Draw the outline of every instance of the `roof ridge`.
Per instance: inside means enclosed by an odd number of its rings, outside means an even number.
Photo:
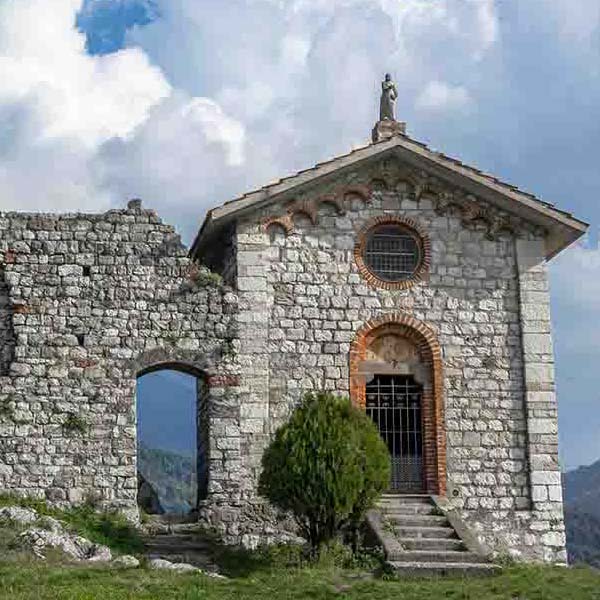
[[[318,178],[331,174],[334,170],[327,168],[339,161],[339,168],[345,168],[363,160],[373,157],[388,150],[399,149],[413,154],[421,160],[430,161],[440,169],[446,169],[455,175],[469,179],[476,185],[487,187],[491,192],[502,195],[516,202],[527,210],[539,213],[546,219],[550,219],[573,230],[582,232],[587,224],[573,216],[570,212],[557,208],[554,204],[544,201],[535,195],[478,168],[463,162],[459,159],[432,149],[425,143],[415,139],[404,133],[398,133],[393,136],[353,148],[348,152],[321,161],[310,167],[291,173],[260,187],[244,193],[213,208],[209,211],[192,246],[193,253],[204,232],[211,226],[222,218],[230,217],[239,211],[248,209],[258,203],[293,189],[296,184],[290,182],[297,178],[304,178],[297,185],[309,184]],[[360,153],[364,155],[353,161],[348,158]],[[239,208],[228,208],[236,203],[240,204]],[[271,191],[278,186],[282,186],[280,190]],[[443,178],[445,172],[437,177]],[[309,173],[315,173],[313,178]]]

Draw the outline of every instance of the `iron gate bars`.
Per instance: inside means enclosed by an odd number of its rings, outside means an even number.
[[[420,260],[418,243],[415,238],[397,225],[382,225],[371,232],[367,240],[363,258],[369,269],[386,281],[396,281],[405,279],[413,274]]]
[[[408,493],[421,492],[423,488],[423,444],[421,406],[422,387],[411,376],[387,375],[376,375],[373,380],[366,385],[366,411],[378,428],[381,436],[387,445],[391,456],[392,464],[391,490]]]

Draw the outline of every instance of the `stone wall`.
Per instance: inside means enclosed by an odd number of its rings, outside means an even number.
[[[89,499],[136,514],[136,418],[135,401],[136,375],[159,366],[174,366],[207,378],[209,404],[237,403],[239,388],[232,359],[224,357],[237,307],[237,298],[205,271],[191,267],[186,250],[171,226],[163,225],[153,211],[143,209],[138,201],[132,201],[126,210],[116,210],[97,215],[33,215],[18,213],[0,214],[0,251],[3,279],[0,286],[0,358],[4,376],[0,378],[0,490],[45,498],[54,503],[77,503]],[[223,458],[228,433],[210,425],[211,489],[220,489],[232,477]],[[7,369],[6,358],[14,353],[14,358]]]
[[[531,408],[532,398],[526,394],[524,366],[531,338],[521,336],[521,327],[531,319],[519,293],[520,272],[517,265],[516,240],[535,242],[540,233],[528,227],[514,233],[503,232],[491,239],[485,225],[474,218],[466,223],[459,211],[440,211],[433,196],[424,193],[418,198],[409,182],[401,181],[388,190],[383,184],[366,199],[363,194],[347,193],[341,205],[339,189],[358,189],[373,182],[368,173],[354,172],[305,191],[293,201],[272,205],[238,223],[238,260],[240,295],[251,295],[256,304],[256,316],[266,326],[252,342],[268,365],[268,391],[249,410],[256,429],[253,439],[258,457],[268,434],[284,421],[305,392],[322,388],[349,393],[349,349],[358,330],[368,321],[393,312],[407,314],[435,330],[443,353],[443,369],[448,495],[480,536],[498,551],[529,558],[564,562],[564,529],[560,504],[542,507],[536,503],[542,492],[538,485],[549,485],[546,494],[555,494],[556,469],[534,467],[530,477],[530,461],[555,460],[555,446],[547,447],[538,427],[551,427],[553,436],[557,422],[552,398],[540,409]],[[412,219],[430,235],[431,263],[427,279],[403,291],[370,287],[358,270],[353,254],[358,233],[372,220],[387,213]],[[538,286],[546,286],[544,270],[538,267],[535,277]],[[551,364],[551,354],[545,353],[541,362]],[[317,195],[329,201],[311,202]],[[328,200],[337,196],[337,204]]]
[[[451,206],[443,209],[432,193],[417,194],[409,179],[386,184],[365,171],[355,171],[306,189],[293,203],[279,202],[242,219],[225,234],[233,239],[223,252],[201,258],[224,274],[236,292],[190,261],[175,231],[135,200],[125,209],[98,215],[0,215],[0,490],[42,497],[59,504],[78,503],[91,497],[102,505],[136,514],[136,463],[135,388],[137,375],[162,366],[176,367],[203,378],[199,442],[208,464],[207,494],[199,504],[201,520],[219,531],[227,541],[252,545],[285,537],[290,527],[256,493],[262,453],[275,429],[285,420],[306,391],[323,389],[350,392],[349,351],[358,331],[368,322],[392,314],[406,315],[434,332],[442,352],[443,405],[448,496],[485,543],[516,556],[564,561],[564,531],[556,449],[556,415],[546,277],[540,233],[525,224],[511,232],[491,234],[470,203],[469,218]],[[388,213],[413,220],[430,237],[429,269],[408,289],[384,289],[371,286],[357,267],[354,254],[358,234],[371,221]]]

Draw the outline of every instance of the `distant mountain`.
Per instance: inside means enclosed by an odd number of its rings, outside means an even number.
[[[565,507],[565,516],[568,554],[570,563],[584,562],[600,568],[600,460],[591,465],[578,468],[563,474],[563,484]]]
[[[160,504],[166,513],[172,513],[187,514],[196,504],[197,487],[196,462],[195,457],[185,456],[161,449],[152,449],[140,444],[138,448],[138,471],[151,486],[158,496]]]

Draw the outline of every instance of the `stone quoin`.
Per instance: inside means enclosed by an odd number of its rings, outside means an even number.
[[[382,433],[396,456],[398,492],[408,471],[420,492],[445,497],[485,545],[523,558],[557,562],[566,561],[546,262],[586,232],[586,225],[569,214],[406,136],[404,124],[388,118],[374,126],[372,143],[210,210],[189,252],[174,230],[136,199],[125,208],[96,215],[0,213],[0,490],[44,498],[56,504],[78,504],[89,498],[135,517],[137,510],[135,390],[137,376],[168,365],[199,377],[199,450],[205,466],[198,502],[199,519],[219,530],[227,541],[249,544],[281,538],[287,525],[256,493],[263,448],[307,391],[326,389],[346,395],[365,410],[396,415],[394,402],[422,416],[410,426],[415,440],[405,445],[402,417]],[[67,424],[82,423],[78,432]]]

